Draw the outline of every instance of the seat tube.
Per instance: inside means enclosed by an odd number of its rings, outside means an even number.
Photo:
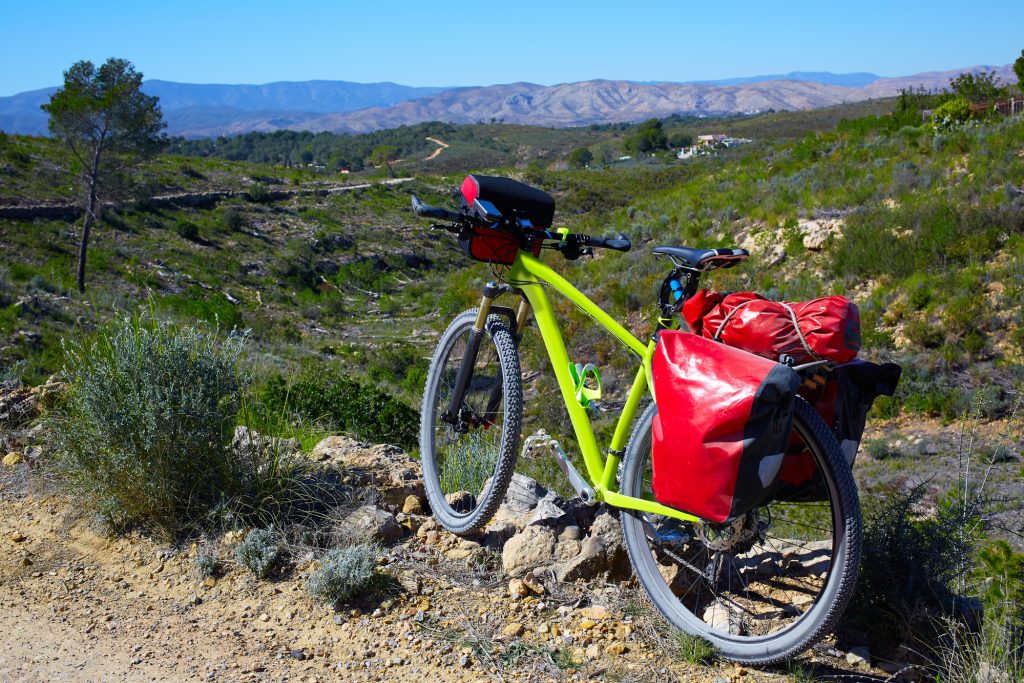
[[[503,290],[499,285],[493,282],[489,282],[484,286],[477,318],[470,332],[466,350],[457,374],[455,384],[450,402],[446,412],[442,419],[446,422],[457,425],[459,421],[459,415],[467,387],[472,377],[472,371],[475,364],[481,341],[485,333],[486,323],[493,301]]]

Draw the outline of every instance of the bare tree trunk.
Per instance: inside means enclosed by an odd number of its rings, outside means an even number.
[[[79,252],[77,278],[77,282],[79,291],[84,293],[85,289],[85,273],[88,242],[90,234],[91,226],[95,218],[95,213],[97,205],[96,178],[96,174],[93,172],[89,182],[89,191],[86,208],[84,215],[83,227]]]

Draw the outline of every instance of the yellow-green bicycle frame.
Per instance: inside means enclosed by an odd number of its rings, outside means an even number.
[[[597,499],[615,507],[641,511],[692,522],[700,521],[696,516],[659,504],[652,499],[627,496],[618,491],[616,472],[630,433],[630,429],[644,393],[651,387],[650,370],[655,344],[653,340],[644,344],[554,270],[528,253],[520,251],[505,279],[523,292],[532,309],[574,429],[583,458],[587,476]],[[544,285],[560,293],[586,313],[629,348],[641,361],[609,446],[607,458],[603,457],[586,410],[576,398],[574,384],[569,371],[570,359]]]

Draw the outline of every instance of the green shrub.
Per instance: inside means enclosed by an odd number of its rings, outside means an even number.
[[[221,563],[215,555],[208,552],[201,552],[196,556],[195,563],[195,567],[198,574],[203,577],[212,577],[218,574],[221,570]]]
[[[277,459],[277,454],[242,454],[232,448],[233,429],[248,379],[237,364],[245,346],[245,337],[234,335],[222,339],[216,332],[135,318],[116,321],[85,340],[65,340],[67,392],[50,415],[61,477],[82,501],[96,508],[116,528],[138,524],[172,536],[180,531],[212,525],[211,513],[226,506],[242,515],[263,514],[288,500],[295,468]]]
[[[316,371],[307,373],[291,383],[281,377],[271,379],[262,392],[263,403],[271,409],[296,414],[316,422],[327,422],[340,430],[349,432],[363,439],[393,443],[410,450],[418,444],[419,413],[404,402],[377,387],[364,385],[355,379],[335,372]]]
[[[175,226],[176,231],[182,238],[192,241],[198,240],[199,235],[199,230],[196,224],[186,219],[179,219]]]
[[[236,208],[228,208],[222,212],[222,219],[225,227],[233,231],[238,231],[245,227],[246,221],[241,211]]]
[[[247,192],[247,196],[250,201],[256,203],[268,203],[272,200],[272,196],[269,190],[261,183],[255,183]]]
[[[906,491],[887,489],[882,495],[864,505],[865,517],[861,571],[855,595],[845,618],[860,629],[870,633],[876,650],[917,639],[926,640],[933,635],[939,617],[949,612],[960,581],[971,564],[976,542],[974,531],[977,527],[976,504],[948,501],[939,505],[934,514],[922,515],[918,513],[925,494],[924,485],[919,485]]]
[[[321,561],[321,565],[309,575],[305,584],[310,595],[317,599],[328,603],[345,602],[372,589],[378,581],[377,566],[378,548],[372,544],[358,543],[350,546],[328,552]]]
[[[264,579],[268,577],[280,558],[281,552],[272,531],[268,529],[254,529],[247,534],[237,546],[235,554],[238,564],[247,569],[258,579]]]
[[[958,97],[944,103],[937,107],[930,118],[929,122],[933,129],[937,131],[946,131],[961,125],[971,118],[972,114],[970,104],[964,97]]]

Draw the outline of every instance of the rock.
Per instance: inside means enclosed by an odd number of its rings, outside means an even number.
[[[537,567],[550,564],[555,556],[556,539],[553,531],[546,527],[534,525],[526,527],[522,532],[514,536],[506,542],[502,552],[502,559],[504,571],[509,575],[519,577],[524,575]]]
[[[502,504],[508,510],[518,515],[524,515],[531,512],[548,493],[547,489],[531,478],[519,473],[514,473],[511,480]]]
[[[581,630],[592,630],[597,626],[597,622],[594,621],[588,618],[585,618],[580,621],[578,625]]]
[[[848,663],[855,666],[870,667],[870,653],[868,647],[864,646],[851,648],[846,654],[845,658]]]
[[[502,630],[502,637],[508,639],[518,637],[524,632],[524,626],[520,623],[514,622],[506,625]]]
[[[566,512],[557,502],[561,500],[553,493],[548,493],[545,497],[541,499],[530,515],[527,524],[531,525],[549,523],[553,523],[565,516]]]
[[[627,647],[624,643],[620,642],[614,642],[605,647],[605,654],[614,655],[622,655],[627,651]]]
[[[596,620],[603,620],[610,619],[612,616],[609,610],[602,606],[592,606],[578,610],[578,614],[586,618]]]
[[[305,651],[300,649],[290,650],[290,656],[294,659],[301,661],[307,659],[307,655]]]
[[[561,543],[568,541],[582,540],[582,532],[579,526],[575,525],[570,525],[565,527],[564,527],[558,535],[558,542]]]
[[[556,568],[555,574],[558,581],[571,582],[582,579],[590,580],[602,575],[607,575],[611,578],[623,578],[630,575],[630,569],[618,521],[606,510],[600,513],[591,527],[590,534],[583,543],[579,554],[575,557],[559,564]]]
[[[352,533],[363,538],[381,541],[386,543],[400,539],[404,533],[403,527],[399,525],[394,515],[371,505],[363,505],[342,519],[342,525],[348,528]]]
[[[468,655],[463,655],[459,658],[458,663],[461,668],[466,668],[470,665],[470,660]]]
[[[16,531],[11,534],[10,539],[12,542],[19,543],[25,541],[26,537],[21,531]]]
[[[352,486],[370,486],[380,491],[384,502],[390,505],[403,506],[410,495],[423,499],[424,492],[419,464],[397,446],[383,444],[371,446],[344,436],[330,436],[318,443],[310,453],[310,458],[318,463],[317,467],[321,472],[339,474]]]
[[[585,656],[587,660],[593,661],[599,659],[601,655],[601,646],[595,643],[588,646],[585,651]]]
[[[522,582],[527,589],[534,594],[539,595],[543,595],[545,591],[544,587],[539,582],[532,580],[528,578],[524,578]]]
[[[843,225],[842,219],[820,219],[818,220],[801,220],[798,224],[798,229],[803,235],[802,241],[804,248],[810,251],[821,251],[828,242],[841,233]]]
[[[520,598],[529,595],[530,590],[522,579],[514,578],[509,581],[508,590],[509,595],[514,598]]]
[[[741,619],[736,615],[721,602],[717,601],[711,603],[702,616],[703,621],[714,629],[727,632],[733,635],[737,635],[741,634]]]
[[[19,464],[24,461],[21,454],[12,451],[8,453],[4,456],[2,461],[3,465],[12,467]]]
[[[203,582],[203,586],[209,588],[214,588],[217,584],[217,579],[214,577],[207,577]]]
[[[265,452],[274,452],[284,455],[289,455],[301,451],[301,446],[297,439],[286,439],[266,436],[239,424],[235,429],[232,445],[238,451],[242,453]]]
[[[468,512],[476,507],[476,500],[474,495],[467,491],[457,491],[445,495],[445,500],[452,509],[458,512]]]
[[[419,497],[414,495],[408,495],[405,500],[402,507],[402,513],[409,515],[413,514],[418,515],[423,515],[423,510],[422,505]]]
[[[483,544],[487,547],[496,550],[502,550],[506,542],[516,534],[518,528],[513,522],[505,520],[499,520],[494,522],[485,530]]]
[[[187,599],[186,597],[185,604],[188,606],[196,606],[201,605],[203,601],[196,593],[192,593]]]
[[[466,548],[456,548],[446,551],[445,555],[450,559],[457,560],[465,560],[477,554],[477,550]]]

